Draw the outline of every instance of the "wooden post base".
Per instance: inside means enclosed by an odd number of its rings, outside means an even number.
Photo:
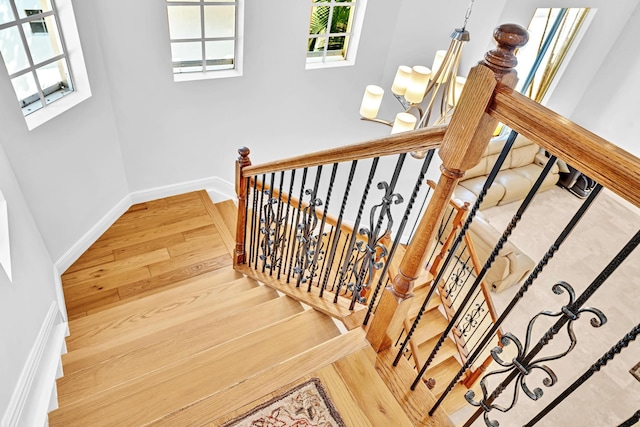
[[[394,293],[392,285],[384,290],[366,337],[372,347],[376,352],[380,352],[392,346],[398,338],[402,331],[404,322],[407,316],[413,300],[413,293],[404,298],[399,297]]]

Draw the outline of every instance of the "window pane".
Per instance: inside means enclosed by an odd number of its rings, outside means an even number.
[[[328,21],[330,10],[330,6],[314,6],[312,9],[310,25],[310,30],[309,34],[320,34],[325,33],[328,25]]]
[[[308,42],[308,50],[307,57],[322,55],[326,41],[326,37],[318,37],[316,38],[310,38]]]
[[[15,73],[28,67],[29,65],[26,53],[17,27],[14,26],[0,31],[0,51],[4,59],[5,64],[10,75]]]
[[[231,40],[226,40],[224,41],[209,41],[205,43],[206,51],[206,69],[209,70],[234,69],[235,45],[235,41]]]
[[[43,20],[39,20],[30,22],[23,24],[23,27],[31,55],[33,60],[36,65],[51,58],[59,55],[63,53],[54,16],[49,16]],[[38,25],[33,26],[34,23],[44,25],[45,32],[40,32]]]
[[[171,43],[172,57],[174,72],[178,73],[185,72],[202,71],[202,46],[201,42],[186,42],[184,43]]]
[[[48,12],[52,10],[50,0],[15,0],[16,7],[21,18],[23,18],[31,15],[34,12],[28,12],[31,11]]]
[[[171,39],[201,38],[201,27],[200,6],[168,6],[169,29]]]
[[[235,37],[235,6],[227,5],[225,6],[205,6],[205,38],[220,37]]]
[[[345,33],[349,31],[349,24],[352,7],[348,6],[340,6],[338,7],[334,7],[332,20],[331,25],[331,33]]]
[[[71,88],[70,79],[68,70],[65,59],[59,60],[41,67],[36,70],[40,85],[46,93],[48,89],[55,86],[56,90],[62,88]]]
[[[33,74],[30,72],[12,79],[12,84],[18,100],[24,104],[22,106],[27,103],[27,98],[35,95],[35,98],[38,98],[38,93],[37,88]]]
[[[327,52],[327,57],[331,56],[336,57],[340,60],[345,58],[345,50],[347,39],[345,36],[339,36],[337,37],[330,37]]]
[[[15,20],[10,4],[9,0],[0,0],[0,24],[10,22]]]

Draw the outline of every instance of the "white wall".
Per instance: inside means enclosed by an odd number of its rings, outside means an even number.
[[[8,156],[52,259],[56,261],[118,202],[128,193],[113,114],[100,46],[97,39],[91,2],[75,2],[74,6],[78,19],[79,30],[93,93],[91,98],[51,121],[33,130],[28,131],[5,70],[0,71],[0,115],[3,119],[0,141]]]
[[[12,261],[13,283],[9,281],[3,269],[0,268],[0,420],[1,421],[44,320],[51,305],[55,300],[52,262],[20,188],[4,150],[0,146],[0,187],[7,202]]]

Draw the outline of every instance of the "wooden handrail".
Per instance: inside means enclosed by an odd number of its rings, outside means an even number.
[[[262,174],[336,163],[406,153],[414,151],[425,151],[439,147],[443,139],[447,126],[440,126],[431,128],[423,129],[408,133],[400,133],[366,142],[339,147],[257,165],[247,166],[242,169],[243,177],[250,177]]]
[[[521,94],[507,87],[499,86],[488,112],[492,116],[575,168],[638,207],[640,207],[640,159],[622,149]]]

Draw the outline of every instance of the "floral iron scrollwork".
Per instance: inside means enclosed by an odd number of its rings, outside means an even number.
[[[310,197],[309,202],[303,209],[300,221],[296,227],[296,239],[298,243],[298,247],[295,260],[295,265],[293,269],[294,275],[297,275],[297,286],[312,280],[317,276],[318,262],[322,260],[324,256],[324,243],[322,237],[326,234],[321,230],[316,231],[319,221],[316,208],[323,205],[322,199],[317,198],[314,190],[307,189],[304,194]]]
[[[263,207],[263,215],[260,220],[260,232],[262,235],[260,246],[262,253],[259,258],[263,263],[264,268],[272,269],[280,267],[283,257],[286,245],[286,238],[285,234],[286,224],[286,218],[282,217],[280,213],[280,209],[275,209],[279,206],[279,201],[276,197],[271,197],[271,190],[265,190],[264,193],[267,199],[266,203]]]
[[[393,224],[391,205],[403,203],[404,199],[399,193],[395,193],[386,181],[381,181],[376,188],[385,191],[380,203],[373,206],[369,216],[370,222],[369,227],[361,227],[357,233],[365,238],[356,242],[352,256],[353,281],[347,284],[347,288],[352,292],[354,302],[366,303],[366,298],[363,294],[370,288],[375,276],[375,271],[381,269],[385,265],[383,260],[388,254],[388,250],[381,241],[385,235],[390,234]]]
[[[546,376],[542,382],[547,387],[553,386],[558,380],[557,376],[553,370],[543,363],[559,359],[565,356],[573,350],[578,342],[573,329],[573,324],[582,314],[587,313],[594,315],[589,322],[594,327],[599,327],[607,322],[607,318],[600,310],[588,307],[573,311],[573,307],[576,300],[574,290],[568,283],[560,281],[551,288],[556,295],[562,295],[566,290],[570,301],[557,312],[543,311],[539,313],[531,319],[528,325],[524,345],[513,333],[505,333],[501,339],[501,343],[506,347],[511,344],[515,345],[518,354],[510,362],[503,360],[500,356],[504,349],[499,346],[491,350],[491,355],[497,363],[505,368],[494,371],[484,376],[479,383],[484,397],[479,401],[474,401],[475,393],[469,390],[464,397],[471,405],[482,408],[485,424],[490,427],[499,427],[499,421],[489,419],[489,412],[494,409],[504,413],[512,409],[517,404],[520,388],[531,400],[539,400],[543,395],[543,390],[539,387],[531,388],[527,383],[528,376],[535,370],[542,371]],[[567,331],[570,341],[569,347],[561,353],[532,360],[530,353],[531,337],[535,321],[542,316],[556,318],[565,317],[567,321]],[[505,407],[492,403],[487,405],[490,395],[492,400],[500,395],[507,388],[502,383],[490,394],[487,388],[487,378],[502,374],[516,374],[514,385],[514,392],[509,406]],[[558,333],[552,328],[541,337],[538,344],[544,346]]]

